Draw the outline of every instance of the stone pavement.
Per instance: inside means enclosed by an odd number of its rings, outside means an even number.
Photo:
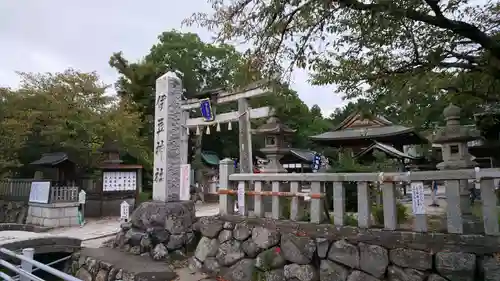
[[[115,217],[110,217],[108,218],[103,218],[96,220],[88,220],[84,227],[73,227],[61,228],[48,232],[52,234],[78,238],[85,241],[87,240],[98,239],[111,236],[117,233],[120,229],[120,222],[119,218]],[[206,216],[210,216],[218,214],[218,204],[207,204],[203,205],[199,204],[201,205],[196,205],[196,217]]]
[[[31,232],[25,231],[1,231],[0,234],[0,247],[3,245],[8,244],[19,241],[24,240],[34,239],[40,237],[40,233]]]

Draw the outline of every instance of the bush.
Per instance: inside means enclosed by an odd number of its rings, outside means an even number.
[[[344,218],[345,225],[350,226],[358,226],[358,221],[356,217],[352,214],[346,214]]]
[[[346,213],[344,217],[344,225],[347,226],[353,226],[357,227],[358,225],[358,221],[355,215],[354,214]],[[333,224],[334,224],[334,219],[333,215],[330,219],[330,223]]]
[[[137,200],[139,202],[136,202],[135,206],[139,206],[142,202],[144,202],[152,200],[152,192],[148,191],[144,191],[140,193],[139,194]]]
[[[409,214],[407,209],[402,203],[398,202],[396,203],[397,215],[397,219],[398,225],[407,221],[409,217]],[[375,221],[375,224],[383,225],[384,224],[383,205],[374,205],[371,210],[373,217]]]
[[[281,219],[288,220],[290,219],[290,215],[291,215],[290,211],[291,203],[292,198],[282,198],[281,205],[280,203],[281,211]],[[304,206],[304,210],[303,208],[302,211],[301,217],[298,218],[298,221],[310,221],[310,213],[309,204],[305,202]]]

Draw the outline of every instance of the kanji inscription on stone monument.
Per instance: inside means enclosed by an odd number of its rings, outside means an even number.
[[[166,201],[178,201],[180,190],[180,165],[181,125],[181,116],[182,112],[181,107],[182,85],[181,79],[178,78],[174,72],[169,72],[157,79],[156,83],[155,114],[154,127],[155,136],[154,143],[156,144],[154,148],[154,167],[153,200]]]

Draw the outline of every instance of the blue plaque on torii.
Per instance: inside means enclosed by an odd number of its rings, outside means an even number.
[[[322,163],[321,159],[321,155],[317,153],[316,152],[313,158],[312,169],[313,172],[317,172],[319,169]]]
[[[210,122],[214,120],[215,118],[211,104],[210,98],[200,99],[200,108],[201,114],[205,122]]]

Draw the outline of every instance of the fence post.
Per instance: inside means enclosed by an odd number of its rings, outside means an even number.
[[[497,198],[495,191],[494,179],[485,179],[480,182],[481,198],[483,205],[483,219],[485,234],[490,235],[500,235],[498,219]]]
[[[35,252],[34,248],[26,248],[22,250],[22,255],[27,258],[33,260],[34,256],[34,252]],[[26,261],[22,260],[21,263],[21,267],[25,272],[32,273],[33,268],[32,264]],[[26,277],[27,276],[20,275],[20,281],[30,281],[30,278]]]
[[[371,205],[372,201],[370,196],[371,194],[368,182],[358,182],[357,187],[358,221],[358,226],[361,228],[369,228],[371,225]]]
[[[9,189],[9,193],[7,194],[13,194],[14,192],[13,183],[12,179],[8,179]]]
[[[229,180],[229,176],[234,173],[234,161],[228,158],[224,158],[226,159],[221,160],[219,166],[219,174],[220,172],[219,179],[219,209],[221,215],[234,214],[234,195],[227,194],[222,192],[232,190],[232,185]]]
[[[396,185],[392,181],[387,183],[381,183],[382,189],[383,210],[384,224],[384,229],[394,230],[397,228],[397,224],[396,191]]]
[[[315,223],[321,223],[322,221],[323,208],[322,207],[322,198],[311,198],[310,203],[310,222]],[[320,182],[311,182],[311,187],[310,191],[312,195],[313,194],[317,195],[322,193],[322,183]]]

